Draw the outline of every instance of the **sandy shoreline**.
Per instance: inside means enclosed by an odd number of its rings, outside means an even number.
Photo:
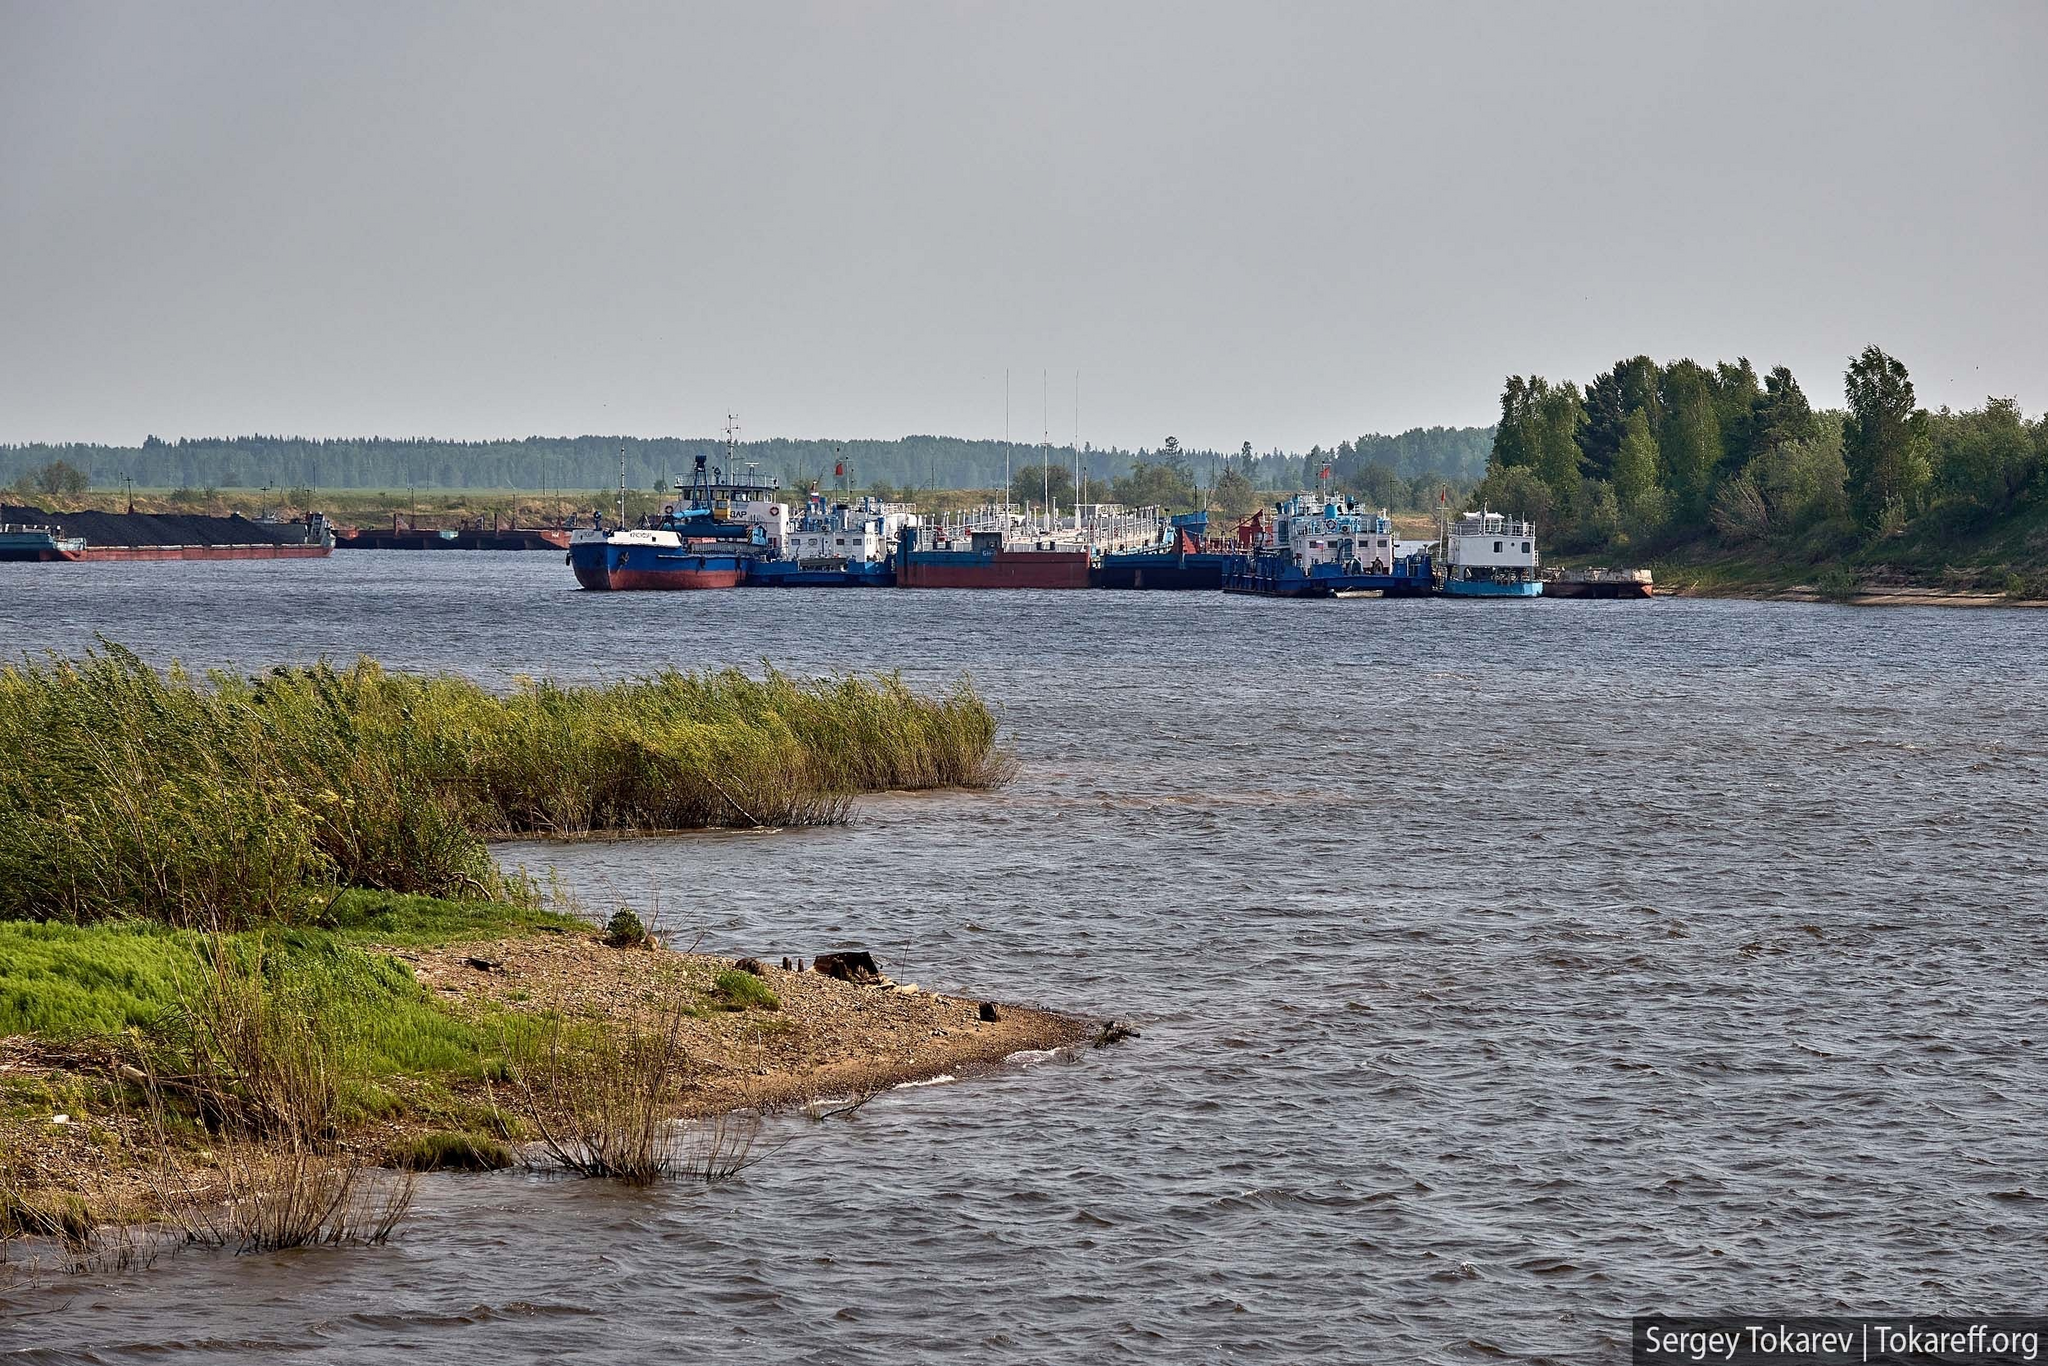
[[[1659,583],[1656,596],[1723,599],[1770,602],[1833,603],[1837,605],[1881,607],[1890,606],[1931,606],[1965,608],[2048,608],[2048,600],[2015,598],[2001,594],[1914,587],[1879,587],[1854,592],[1844,597],[1827,597],[1810,585],[1795,585],[1779,588],[1736,585],[1692,585],[1668,588]]]
[[[910,984],[855,985],[816,973],[764,965],[759,978],[778,1000],[775,1009],[722,1007],[714,982],[735,960],[703,954],[610,947],[596,934],[531,933],[420,947],[372,949],[405,963],[426,992],[449,1014],[482,1019],[513,1012],[643,1027],[658,1013],[678,1005],[685,1067],[674,1118],[687,1119],[740,1111],[770,1112],[844,1098],[858,1099],[905,1083],[988,1074],[1016,1054],[1057,1049],[1086,1041],[1095,1027],[1084,1018],[1001,1001],[988,1021],[978,1000],[923,991]],[[0,1039],[0,1085],[14,1101],[0,1120],[0,1151],[9,1158],[0,1185],[47,1195],[77,1196],[103,1221],[149,1220],[155,1212],[153,1174],[169,1158],[194,1175],[203,1173],[211,1155],[190,1137],[161,1151],[139,1111],[106,1100],[121,1065],[108,1045],[61,1046],[22,1035]],[[422,1136],[462,1128],[453,1114],[483,1115],[499,1104],[516,1117],[513,1089],[504,1083],[400,1076],[381,1079],[404,1104],[398,1111],[350,1127],[335,1147],[379,1165]]]
[[[1057,1048],[1079,1042],[1091,1032],[1085,1019],[1011,1003],[997,1003],[999,1021],[981,1021],[977,1000],[926,992],[910,984],[864,986],[768,964],[762,979],[781,1001],[779,1010],[714,1011],[683,1022],[684,1044],[696,1067],[685,1091],[685,1116],[743,1109],[773,1110],[949,1074],[963,1076],[989,1070],[1014,1053]],[[705,999],[718,972],[732,968],[735,960],[702,954],[612,949],[591,936],[535,935],[421,948],[381,949],[409,965],[422,985],[454,1010],[473,1011],[494,1007],[530,1013],[552,1010],[624,1023],[643,1019],[661,999]],[[471,966],[472,958],[496,965],[487,972]]]

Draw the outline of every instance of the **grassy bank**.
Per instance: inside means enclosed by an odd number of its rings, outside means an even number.
[[[0,1264],[20,1241],[82,1267],[124,1261],[140,1246],[131,1225],[167,1226],[173,1239],[252,1249],[382,1239],[402,1217],[410,1185],[375,1168],[491,1168],[515,1162],[622,1180],[723,1179],[751,1163],[762,1111],[830,1097],[861,1099],[898,1082],[994,1066],[1012,1052],[1077,1042],[1080,1020],[881,985],[861,986],[754,960],[733,961],[610,940],[585,923],[515,906],[349,891],[333,901],[321,927],[206,934],[145,922],[0,924]]]
[[[886,789],[995,786],[1010,772],[989,708],[967,687],[921,696],[892,678],[802,682],[780,675],[673,673],[588,689],[529,682],[502,696],[455,677],[392,675],[371,662],[243,675],[160,672],[111,645],[84,658],[0,668],[0,995],[0,1262],[12,1237],[56,1239],[79,1256],[128,1256],[105,1228],[163,1219],[189,1239],[250,1249],[383,1238],[402,1214],[410,1189],[374,1166],[503,1166],[511,1143],[538,1138],[560,1166],[589,1171],[587,1149],[631,1133],[632,1160],[600,1174],[717,1175],[748,1159],[723,1119],[702,1162],[672,1148],[667,1118],[801,1098],[819,1087],[943,1070],[1068,1037],[1073,1022],[1034,1015],[1000,1026],[961,1002],[875,1003],[871,988],[706,959],[540,909],[532,884],[497,873],[487,839],[841,821],[854,795]]]
[[[343,887],[466,899],[519,899],[493,867],[484,842],[493,837],[828,823],[844,819],[852,796],[879,790],[995,786],[1008,775],[991,712],[966,684],[943,696],[918,696],[894,678],[801,682],[780,674],[670,673],[595,688],[529,683],[504,696],[457,677],[393,675],[367,659],[345,668],[279,669],[258,677],[157,671],[113,645],[83,659],[0,668],[0,849],[0,920],[94,921],[130,917],[210,930],[310,923]]]

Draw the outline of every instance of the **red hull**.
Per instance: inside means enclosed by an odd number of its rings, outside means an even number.
[[[989,562],[960,564],[920,563],[914,554],[897,568],[897,586],[914,588],[992,588],[1085,589],[1091,587],[1089,556],[1085,553],[1038,551],[1001,551]]]
[[[655,590],[695,590],[735,588],[740,584],[743,570],[735,569],[680,570],[676,569],[643,570],[622,568],[611,570],[606,582],[593,583],[579,570],[577,577],[585,588],[608,589],[614,591]]]
[[[168,545],[146,546],[90,545],[76,558],[91,561],[222,560],[327,557],[332,547],[322,544],[282,544],[260,543],[232,545]]]

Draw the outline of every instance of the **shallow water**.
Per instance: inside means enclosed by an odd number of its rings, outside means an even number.
[[[640,1359],[1142,1361],[1621,1360],[1631,1311],[2033,1311],[2048,1258],[2048,1015],[2042,623],[2024,612],[1703,603],[1266,602],[1202,594],[867,592],[578,595],[553,555],[343,553],[324,563],[0,566],[0,636],[11,650],[80,650],[99,632],[158,660],[253,666],[372,651],[392,666],[582,679],[671,665],[893,670],[923,685],[969,673],[1001,710],[1022,771],[1003,793],[876,798],[845,828],[503,849],[507,862],[552,866],[592,901],[627,900],[712,949],[774,957],[866,945],[903,981],[1139,1019],[1143,1037],[1121,1047],[883,1096],[850,1122],[784,1121],[785,1148],[731,1185],[641,1193],[526,1175],[430,1178],[402,1238],[387,1249],[169,1258],[151,1270],[0,1291],[0,1344],[33,1361]]]

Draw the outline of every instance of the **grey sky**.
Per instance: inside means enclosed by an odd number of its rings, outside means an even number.
[[[1147,4],[112,4],[0,0],[0,440],[139,438],[253,431],[331,435],[705,434],[735,409],[748,436],[1000,435],[1008,366],[1016,436],[1038,437],[1041,370],[1050,370],[1052,435],[1070,436],[1078,369],[1083,440],[1302,448],[1376,430],[1492,421],[1505,372],[1584,379],[1627,353],[1791,364],[1817,401],[1838,402],[1846,356],[1873,340],[1905,359],[1929,405],[2016,394],[2030,413],[2048,405],[2048,77],[2048,4]]]

